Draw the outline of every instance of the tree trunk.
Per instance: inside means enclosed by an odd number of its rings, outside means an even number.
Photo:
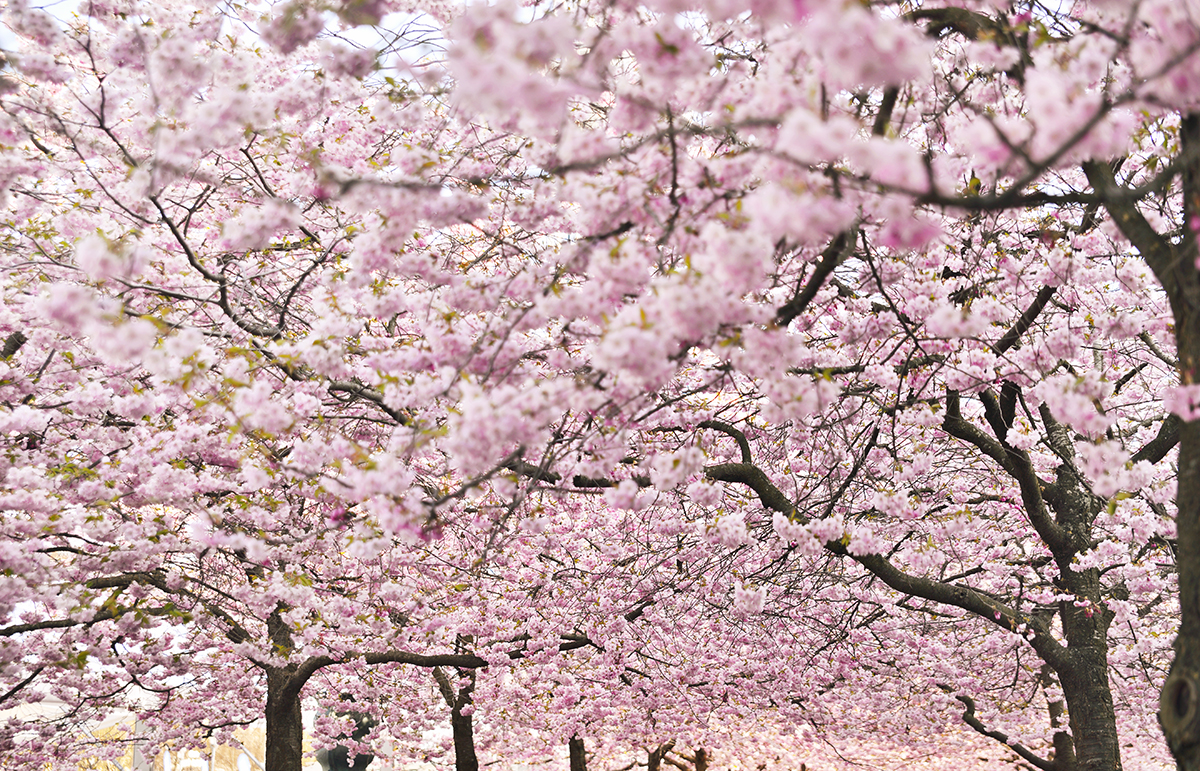
[[[1108,679],[1107,646],[1093,646],[1072,651],[1073,664],[1070,670],[1059,673],[1067,708],[1074,747],[1075,763],[1074,768],[1078,771],[1121,771],[1120,749],[1112,697]]]
[[[267,669],[267,697],[265,713],[266,729],[265,733],[266,751],[264,771],[301,771],[303,756],[303,728],[301,702],[298,692],[292,686],[292,672],[283,668],[272,667]]]
[[[1060,602],[1059,609],[1063,631],[1068,647],[1067,665],[1058,667],[1057,674],[1063,691],[1073,744],[1075,762],[1072,768],[1078,771],[1121,771],[1120,745],[1109,679],[1107,633],[1113,618],[1113,612],[1103,605],[1100,574],[1096,569],[1074,570],[1067,568],[1062,570],[1062,580],[1074,597],[1088,600],[1084,607],[1070,601]],[[1077,526],[1091,519],[1081,507],[1065,520]]]
[[[1177,562],[1181,624],[1175,647],[1176,655],[1160,696],[1160,719],[1167,742],[1181,770],[1200,771],[1200,422],[1185,422],[1180,429],[1177,498]],[[1184,115],[1180,125],[1184,221],[1182,238],[1170,265],[1151,265],[1170,299],[1174,319],[1180,382],[1184,387],[1200,385],[1200,272],[1196,270],[1197,245],[1196,225],[1200,208],[1200,114]]]
[[[447,704],[452,709],[451,718],[456,771],[478,771],[479,765],[474,745],[472,714],[463,714],[463,709],[473,704],[471,696],[474,683],[474,671],[469,672],[467,684],[456,691],[447,674],[439,667],[434,667],[432,673]]]
[[[569,743],[570,771],[587,771],[585,744],[583,739],[576,734],[570,738]]]
[[[474,746],[472,716],[460,714],[461,706],[456,706],[452,713],[452,720],[453,738],[455,753],[455,765],[456,771],[478,771],[479,765]]]
[[[695,771],[707,771],[709,758],[705,748],[698,748],[695,752],[694,759]]]
[[[674,740],[661,745],[649,753],[648,760],[648,771],[660,771],[661,767],[662,761],[670,750],[674,747]]]
[[[1052,741],[1054,752],[1052,759],[1052,766],[1055,771],[1072,771],[1075,767],[1075,760],[1074,747],[1070,733],[1064,729],[1065,705],[1061,698],[1047,703],[1051,726],[1054,730]],[[1039,680],[1044,691],[1057,682],[1052,670],[1048,665],[1044,665],[1039,675]]]
[[[1181,616],[1180,630],[1175,642],[1175,658],[1160,697],[1160,720],[1168,743],[1182,771],[1200,771],[1200,422],[1188,422],[1181,427],[1177,497],[1177,561]],[[1196,309],[1189,318],[1177,321],[1177,335],[1182,383],[1200,384],[1200,309]]]

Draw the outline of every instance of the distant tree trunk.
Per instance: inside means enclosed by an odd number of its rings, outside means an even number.
[[[674,740],[661,745],[649,752],[648,761],[648,771],[661,771],[661,765],[663,760],[667,754],[674,746]]]
[[[694,759],[695,771],[707,771],[709,758],[708,754],[704,748],[698,748],[695,752]]]
[[[570,738],[569,743],[570,771],[587,771],[585,744],[584,740],[576,734]]]
[[[1073,741],[1070,733],[1064,729],[1065,705],[1061,698],[1048,703],[1048,709],[1051,725],[1054,730],[1052,741],[1054,752],[1052,763],[1053,771],[1072,771],[1075,767],[1075,758]],[[1048,689],[1056,683],[1053,675],[1053,671],[1048,665],[1044,665],[1038,679],[1044,690]]]
[[[463,709],[473,704],[471,696],[474,683],[474,671],[470,672],[468,684],[456,690],[445,672],[439,667],[434,667],[433,674],[445,701],[451,708],[451,722],[455,755],[455,771],[478,771],[479,765],[474,745],[473,726],[471,710],[463,715]]]
[[[376,720],[367,713],[350,710],[342,710],[337,712],[338,717],[348,717],[355,723],[351,734],[339,736],[338,745],[324,753],[324,763],[327,771],[365,771],[375,759],[373,753],[351,755],[351,750],[346,746],[346,742],[361,742],[377,724]],[[352,701],[348,694],[343,694],[343,700]],[[317,760],[321,762],[320,752]]]

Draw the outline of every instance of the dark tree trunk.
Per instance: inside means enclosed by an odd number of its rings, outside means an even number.
[[[264,771],[301,771],[303,757],[303,729],[301,703],[298,692],[293,686],[293,673],[287,669],[271,667],[267,671],[267,697],[265,713],[266,729],[266,754]]]
[[[1200,422],[1187,422],[1181,427],[1178,463],[1177,512],[1177,562],[1181,623],[1175,646],[1175,658],[1161,694],[1159,717],[1168,743],[1180,769],[1187,771],[1200,771]],[[1170,260],[1148,261],[1170,299],[1174,319],[1180,382],[1184,386],[1200,385],[1200,273],[1196,267],[1197,247],[1196,223],[1200,210],[1200,113],[1183,116],[1180,128],[1183,192],[1184,223],[1182,240],[1175,249],[1164,249]]]
[[[1085,173],[1118,227],[1140,253],[1167,295],[1173,315],[1180,385],[1200,386],[1200,274],[1196,262],[1198,254],[1196,224],[1200,215],[1200,112],[1183,115],[1179,128],[1184,226],[1177,244],[1161,235],[1137,208],[1128,188],[1118,183],[1110,165],[1092,161],[1084,164]],[[1179,434],[1176,559],[1181,617],[1179,633],[1175,642],[1175,658],[1160,696],[1159,716],[1167,742],[1181,770],[1200,771],[1200,421],[1182,424]]]
[[[709,756],[705,749],[700,748],[696,750],[694,757],[695,771],[707,771],[708,767]]]
[[[456,771],[478,771],[479,765],[474,746],[472,715],[461,715],[461,707],[455,707],[451,717],[455,755],[455,765]]]
[[[265,714],[266,729],[265,733],[266,751],[264,771],[301,771],[303,756],[303,728],[300,692],[302,685],[295,676],[295,665],[287,667],[264,666],[267,676],[267,696]],[[279,603],[267,619],[267,630],[272,644],[277,651],[290,651],[294,648],[290,628],[282,616],[287,607]]]
[[[1189,422],[1181,426],[1177,498],[1177,558],[1181,616],[1179,633],[1175,643],[1175,658],[1160,698],[1160,721],[1179,768],[1185,771],[1200,771],[1200,422]],[[1176,328],[1182,383],[1187,384],[1200,383],[1200,308],[1195,308],[1188,318],[1178,319]]]
[[[1121,765],[1119,741],[1111,692],[1108,679],[1107,645],[1073,650],[1071,654],[1073,660],[1072,669],[1059,673],[1068,712],[1072,737],[1075,762],[1071,771],[1121,771]],[[1060,768],[1066,764],[1055,763]],[[1056,762],[1060,755],[1056,751]]]
[[[585,744],[583,739],[576,734],[570,738],[569,743],[570,771],[587,771]]]
[[[1058,667],[1058,677],[1063,691],[1073,744],[1074,763],[1071,769],[1079,771],[1121,771],[1120,746],[1109,679],[1107,633],[1114,614],[1104,605],[1099,571],[1095,569],[1078,570],[1062,569],[1062,579],[1069,591],[1077,597],[1089,600],[1087,606],[1079,607],[1073,601],[1059,603],[1063,632],[1067,640],[1068,654],[1066,665]],[[1062,518],[1069,526],[1090,525],[1091,511],[1081,502]]]
[[[674,746],[674,740],[661,745],[649,752],[648,761],[648,771],[661,771],[661,765],[663,760],[667,754]]]
[[[463,709],[472,704],[472,696],[474,681],[474,671],[469,672],[467,684],[456,691],[447,674],[439,667],[433,667],[433,674],[445,701],[451,708],[451,722],[455,755],[455,771],[478,771],[479,765],[474,744],[472,716],[469,709],[467,714],[463,714]]]

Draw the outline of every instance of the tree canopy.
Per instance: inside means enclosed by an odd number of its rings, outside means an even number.
[[[569,755],[572,771],[623,766],[799,768],[801,762],[1090,771],[1200,765],[1200,5],[1192,0],[868,0],[420,3],[380,0],[191,3],[180,0],[84,0],[69,16],[8,0],[0,90],[0,710],[54,698],[65,707],[0,726],[0,765],[63,764],[124,748],[87,739],[87,721],[129,709],[151,747],[188,744],[267,718],[267,771],[297,771],[302,757],[302,705],[318,711],[314,738],[396,761],[512,764]]]

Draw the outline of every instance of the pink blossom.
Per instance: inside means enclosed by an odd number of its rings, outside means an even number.
[[[1200,385],[1189,384],[1167,389],[1163,399],[1163,407],[1166,411],[1177,415],[1185,421],[1192,421],[1200,418]]]
[[[325,23],[319,9],[299,0],[294,0],[285,5],[272,17],[265,19],[259,31],[263,39],[282,53],[287,54],[311,41],[324,29]]]
[[[762,612],[764,608],[767,594],[766,587],[752,587],[734,586],[734,608],[746,614],[757,614]]]

